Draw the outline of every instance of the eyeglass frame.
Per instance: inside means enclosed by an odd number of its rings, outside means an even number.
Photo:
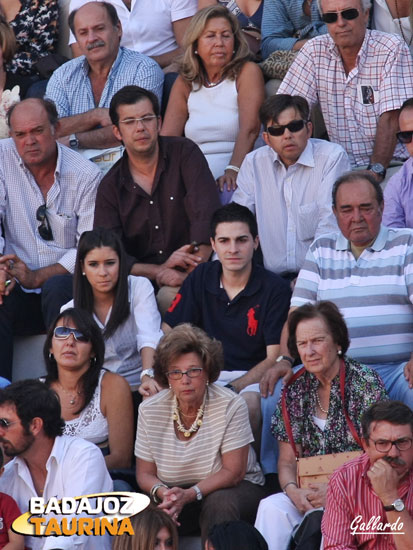
[[[332,12],[325,12],[321,14],[321,18],[324,23],[328,24],[332,24],[337,22],[339,14],[340,16],[347,21],[356,20],[360,15],[360,11],[356,8],[348,8],[342,11]],[[348,16],[350,11],[351,15],[352,14],[351,18]],[[352,16],[355,13],[356,11],[356,15]],[[346,13],[348,15],[343,15]],[[333,19],[330,18],[333,17]]]
[[[407,130],[405,131],[400,131],[396,133],[396,137],[397,139],[400,143],[405,145],[411,143],[412,141],[413,134],[413,130]],[[403,140],[400,136],[404,134],[409,134],[410,136],[408,140]]]
[[[40,236],[43,240],[48,241],[54,240],[54,236],[47,216],[47,208],[46,204],[42,204],[44,205],[39,206],[36,212],[36,217],[37,221],[41,222],[40,226],[38,226],[38,232]]]
[[[180,380],[182,379],[184,375],[186,375],[190,378],[197,378],[201,375],[204,370],[202,367],[193,367],[191,368],[190,368],[185,371],[174,370],[170,371],[166,371],[165,374],[166,375],[168,379],[175,380]],[[200,372],[194,376],[192,376],[188,373],[192,372],[195,372],[193,371]],[[177,375],[177,377],[171,377],[171,375]]]
[[[377,451],[381,453],[387,453],[392,449],[393,445],[401,452],[409,450],[412,446],[413,440],[413,438],[405,437],[393,441],[389,440],[374,440],[371,438],[368,440],[373,442]],[[377,443],[381,443],[379,442],[391,444],[389,445],[391,446],[386,449],[388,450],[381,450],[377,448]],[[404,449],[400,449],[398,445],[399,442],[404,440],[409,441],[410,445],[406,448]]]
[[[10,426],[11,426],[14,424],[19,423],[19,420],[14,421],[10,421],[4,418],[0,418],[0,429],[8,430]]]
[[[159,116],[154,114],[155,115],[146,115],[143,117],[138,118],[130,117],[127,118],[120,121],[119,120],[119,124],[123,124],[127,126],[128,126],[130,122],[130,126],[132,126],[132,122],[134,123],[134,127],[136,127],[136,125],[139,121],[144,127],[147,127],[153,119],[159,119]]]
[[[287,129],[292,133],[297,133],[305,128],[309,121],[310,120],[298,119],[297,120],[293,120],[288,123],[289,124],[284,125],[272,126],[268,126],[266,127],[266,131],[270,136],[275,137],[280,137],[284,135],[286,129]],[[297,124],[298,123],[302,123],[301,127],[297,129],[292,129],[289,127],[293,124]],[[282,132],[280,133],[271,133],[275,130],[277,131],[282,130]]]
[[[90,338],[85,335],[80,331],[71,327],[68,327],[63,325],[59,325],[54,328],[53,332],[53,336],[58,340],[67,340],[72,334],[76,342],[84,343],[88,343],[90,342]],[[68,334],[65,336],[60,335],[60,336],[55,332],[59,330],[60,329],[64,329],[68,331]]]

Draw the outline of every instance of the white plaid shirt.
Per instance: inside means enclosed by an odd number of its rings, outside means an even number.
[[[413,97],[413,61],[407,46],[398,36],[376,31],[366,30],[365,38],[357,57],[356,66],[346,75],[339,50],[329,34],[316,37],[304,45],[280,86],[278,93],[283,93],[304,96],[312,106],[319,102],[330,139],[344,147],[348,154],[353,167],[368,164],[374,147],[378,119],[385,112],[399,109],[406,99]],[[394,159],[405,159],[408,155],[403,145],[397,144],[394,154]],[[369,92],[373,92],[371,100],[366,97]]]
[[[33,176],[24,164],[15,147],[14,141],[10,138],[0,141],[0,219],[4,229],[3,236],[0,236],[0,251],[5,254],[14,253],[27,264],[30,269],[37,269],[58,263],[70,272],[74,271],[77,244],[82,232],[92,229],[96,193],[102,174],[96,166],[76,152],[62,145],[57,142],[58,153],[54,182],[47,194],[46,202]],[[51,227],[54,239],[50,241],[43,240],[37,231],[40,223],[36,218],[37,208],[43,204],[47,206],[46,215]]]
[[[84,113],[97,107],[109,108],[112,97],[119,90],[127,85],[137,85],[153,92],[161,103],[164,76],[160,67],[155,61],[143,54],[121,47],[109,73],[98,105],[95,104],[91,83],[89,77],[89,65],[85,56],[78,57],[64,64],[54,72],[47,85],[46,97],[54,102],[60,117],[66,117]]]

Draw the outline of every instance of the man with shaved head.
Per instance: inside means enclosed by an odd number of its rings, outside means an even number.
[[[27,99],[11,108],[8,117],[11,139],[0,140],[0,220],[2,227],[0,237],[0,275],[0,374],[11,380],[13,344],[13,334],[37,334],[43,332],[54,319],[63,304],[72,297],[72,273],[74,269],[77,243],[82,232],[92,228],[93,214],[96,191],[101,178],[99,169],[79,154],[56,142],[56,136],[59,126],[56,108],[51,102],[39,99]]]

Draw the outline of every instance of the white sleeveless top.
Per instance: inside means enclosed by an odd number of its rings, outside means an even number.
[[[219,84],[211,88],[203,87],[199,88],[195,86],[188,96],[188,110],[189,116],[185,128],[185,136],[193,141],[200,147],[206,158],[210,169],[215,179],[223,175],[224,171],[230,160],[239,131],[238,102],[238,94],[235,80],[226,79]]]
[[[101,385],[103,377],[106,371],[102,370],[100,374],[98,384],[91,400],[87,407],[81,411],[79,417],[71,420],[65,421],[64,435],[72,436],[76,436],[95,444],[99,444],[105,442],[108,438],[109,432],[107,418],[102,414],[100,405],[101,397]]]

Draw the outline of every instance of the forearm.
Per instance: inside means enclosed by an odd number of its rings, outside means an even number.
[[[25,285],[23,281],[21,284],[27,288],[41,288],[46,281],[52,277],[58,275],[68,274],[69,273],[61,264],[57,263],[49,266],[32,271],[32,280],[29,282],[30,286]]]
[[[239,378],[236,379],[230,382],[238,392],[240,391],[249,385],[259,383],[261,379],[269,368],[274,365],[275,361],[275,357],[268,357],[262,361],[249,370],[248,372]]]
[[[65,117],[59,119],[59,123],[57,129],[57,137],[59,138],[70,135],[74,133],[79,134],[77,133],[86,132],[94,128],[99,125],[101,120],[98,117],[98,112],[95,108],[91,110],[81,114]]]
[[[103,149],[111,147],[115,147],[121,145],[121,142],[114,136],[111,125],[106,127],[92,130],[85,132],[76,132],[76,136],[79,142],[79,147],[82,149]]]
[[[183,50],[179,47],[175,49],[170,51],[163,54],[151,56],[151,58],[155,60],[160,66],[161,68],[165,68],[166,67],[176,60],[176,59],[179,55],[183,54]]]
[[[387,521],[389,523],[394,524],[398,523],[399,526],[403,526],[401,530],[405,535],[392,536],[393,542],[397,550],[411,550],[413,537],[413,519],[410,515],[406,508],[403,512],[391,511],[386,511]],[[382,521],[385,521],[384,517]]]
[[[140,354],[142,363],[142,370],[149,369],[153,368],[153,366],[155,351],[153,348],[149,347],[144,347],[140,350]]]
[[[370,161],[371,165],[377,162],[382,164],[386,169],[393,157],[394,151],[396,144],[396,133],[398,130],[398,121],[399,111],[397,110],[384,112],[380,117],[377,124],[376,137],[374,146]]]
[[[245,157],[248,153],[252,151],[255,142],[258,136],[260,127],[258,121],[255,127],[242,130],[240,129],[234,148],[233,153],[230,160],[228,164],[240,167]]]

